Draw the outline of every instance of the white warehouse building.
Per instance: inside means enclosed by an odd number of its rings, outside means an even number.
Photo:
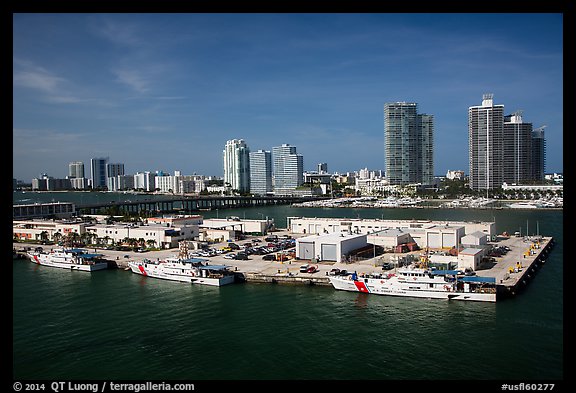
[[[420,248],[450,248],[458,246],[465,235],[476,232],[480,232],[490,238],[496,234],[495,222],[482,222],[478,221],[470,222],[446,221],[416,220],[394,220],[370,219],[324,218],[288,217],[288,227],[292,233],[309,234],[349,233],[356,234],[373,234],[384,230],[393,228],[408,233]]]
[[[166,249],[178,247],[178,242],[184,240],[189,240],[198,239],[199,231],[198,225],[188,225],[173,227],[160,224],[131,225],[118,225],[97,224],[86,227],[86,231],[94,234],[97,238],[106,239],[108,244],[115,243],[121,243],[127,238],[142,239],[146,242],[151,241],[157,247]]]
[[[331,233],[333,234],[316,235],[303,237],[296,240],[296,258],[308,260],[316,259],[318,261],[325,261],[342,262],[350,252],[361,248],[367,246],[367,236],[363,234]]]

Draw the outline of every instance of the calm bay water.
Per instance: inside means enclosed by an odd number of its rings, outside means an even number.
[[[403,380],[425,379],[538,380],[563,378],[563,211],[404,209],[313,209],[279,206],[274,207],[203,212],[206,217],[232,215],[249,218],[273,217],[279,227],[285,227],[287,216],[412,218],[442,220],[496,220],[498,231],[527,230],[555,238],[556,244],[546,263],[519,296],[491,304],[385,297],[336,291],[328,287],[290,286],[263,284],[240,284],[214,288],[148,279],[119,269],[87,274],[43,267],[21,260],[13,261],[13,379],[141,379],[229,380],[372,379]]]

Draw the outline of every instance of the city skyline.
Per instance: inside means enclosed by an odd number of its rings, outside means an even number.
[[[346,172],[362,168],[381,169],[385,167],[382,106],[387,102],[417,102],[422,111],[434,115],[434,175],[444,174],[448,169],[469,171],[467,110],[486,92],[494,93],[495,103],[507,106],[505,116],[523,109],[524,120],[537,128],[546,124],[546,172],[563,172],[563,56],[563,14],[13,14],[13,177],[26,182],[44,172],[57,178],[66,177],[69,162],[82,161],[87,165],[93,157],[110,157],[112,161],[125,163],[125,173],[152,170],[222,176],[222,148],[229,139],[244,139],[253,152],[287,143],[298,146],[298,152],[306,157],[304,170],[313,171],[319,162],[327,162],[332,172]]]

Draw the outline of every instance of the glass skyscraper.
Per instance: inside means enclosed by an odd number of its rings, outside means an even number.
[[[91,161],[91,174],[92,188],[94,189],[107,187],[107,166],[108,158],[92,158]]]
[[[396,102],[394,103],[385,103],[384,108],[385,159],[386,177],[390,185],[425,184],[432,184],[434,175],[433,151],[434,115],[418,114],[417,103]]]
[[[290,194],[299,186],[303,184],[303,157],[301,154],[297,154],[295,146],[291,146],[288,144],[282,144],[281,146],[273,147],[272,151],[273,167],[273,183],[274,193],[278,195],[285,195]]]
[[[250,168],[250,189],[251,193],[259,195],[265,195],[272,192],[273,188],[272,183],[272,160],[270,151],[259,150],[256,152],[252,152],[249,154]]]

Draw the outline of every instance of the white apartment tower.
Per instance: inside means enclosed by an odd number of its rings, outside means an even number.
[[[542,127],[534,131],[532,124],[524,121],[520,110],[504,117],[504,105],[493,105],[493,94],[484,94],[482,105],[469,107],[469,150],[470,188],[474,190],[500,188],[503,182],[510,184],[525,184],[534,182],[543,181],[545,150],[545,142]]]
[[[69,178],[84,178],[84,163],[82,162],[78,161],[76,162],[70,162],[69,165]]]
[[[469,135],[469,182],[470,188],[474,190],[499,188],[503,181],[503,157],[504,105],[494,105],[493,100],[493,94],[484,94],[481,106],[470,106],[468,115],[469,123],[468,129]]]
[[[243,139],[228,140],[223,151],[224,183],[230,184],[231,188],[240,192],[250,192],[250,152],[248,147]]]

